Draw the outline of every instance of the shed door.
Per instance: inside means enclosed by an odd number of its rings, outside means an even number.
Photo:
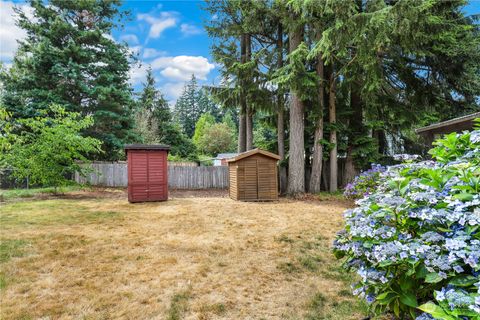
[[[129,201],[147,201],[148,199],[147,187],[148,181],[148,157],[147,152],[143,151],[129,151],[128,154],[128,169],[129,173],[128,180]]]
[[[129,200],[134,202],[137,201],[143,201],[166,200],[168,196],[167,192],[167,167],[166,152],[150,151],[131,151],[129,154],[128,162],[129,160]]]
[[[257,165],[257,161],[254,159],[250,159],[243,162],[244,172],[245,197],[246,200],[254,200],[258,199]]]
[[[148,196],[148,200],[166,200],[168,196],[167,183],[168,182],[167,175],[167,165],[166,152],[148,152],[148,191],[147,189]]]
[[[257,162],[258,174],[257,172],[258,178],[258,199],[270,199],[275,198],[277,190],[276,181],[276,163],[272,161],[262,160],[258,159]]]

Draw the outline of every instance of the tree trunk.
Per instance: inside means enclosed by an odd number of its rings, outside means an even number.
[[[357,83],[355,83],[351,86],[350,93],[350,107],[352,111],[350,116],[349,123],[350,133],[348,139],[347,154],[342,184],[345,185],[353,180],[358,173],[353,156],[354,151],[356,146],[355,138],[360,137],[364,134],[363,121],[363,102],[361,98],[360,94],[358,90],[361,86]]]
[[[316,193],[320,192],[321,186],[322,167],[323,161],[323,148],[321,141],[323,138],[323,117],[325,106],[325,93],[324,70],[324,63],[320,53],[317,59],[316,69],[316,73],[320,80],[318,95],[318,106],[317,119],[315,129],[313,148],[313,155],[309,185],[309,193]]]
[[[243,85],[240,94],[240,109],[239,120],[238,151],[240,153],[246,151],[246,116],[247,110],[246,95]],[[241,63],[246,63],[246,35],[242,34],[240,39],[241,59]]]
[[[246,116],[246,149],[247,151],[253,149],[253,114],[251,108],[250,109],[247,105]]]
[[[338,187],[338,170],[337,147],[337,132],[335,128],[336,122],[336,83],[334,66],[332,63],[332,71],[330,74],[329,101],[329,121],[331,125],[330,138],[329,142],[333,146],[330,152],[330,176],[329,191],[333,192],[337,191]]]
[[[289,160],[288,193],[292,195],[305,192],[305,166],[304,157],[305,153],[304,144],[304,107],[303,102],[300,97],[295,91],[291,90],[290,123],[289,146]],[[294,51],[301,43],[303,35],[303,24],[295,28],[290,34],[289,47],[290,53]]]
[[[327,159],[325,159],[323,160],[322,173],[322,178],[321,178],[323,185],[323,190],[328,190],[328,172],[327,170],[328,166]]]
[[[246,149],[247,151],[253,149],[253,110],[249,104],[247,100],[246,102],[247,106],[246,107]],[[243,63],[249,62],[251,58],[251,38],[250,34],[246,34],[245,37],[246,57],[244,62]]]
[[[342,184],[345,185],[354,179],[358,172],[355,164],[355,160],[353,156],[356,148],[357,143],[355,139],[359,138],[364,134],[363,121],[363,102],[359,90],[363,86],[357,80],[350,85],[350,106],[351,112],[348,123],[350,131],[348,137],[347,153],[343,177],[342,180]],[[356,0],[358,11],[363,13],[363,5],[361,0]],[[352,59],[356,54],[356,50],[352,48],[351,53]]]
[[[284,110],[284,102],[283,95],[279,87],[278,89],[277,98],[277,136],[278,152],[280,159],[281,164],[279,167],[279,185],[281,194],[285,193],[287,186],[287,173],[285,165],[282,163],[285,158],[285,143]],[[277,63],[277,68],[279,69],[283,67],[283,29],[281,24],[279,21],[277,32],[277,48],[278,52]]]
[[[346,158],[345,163],[345,165],[342,184],[344,186],[349,183],[352,182],[357,174],[357,172],[354,161],[353,156],[353,147],[348,145]]]
[[[245,136],[246,130],[246,121],[245,110],[241,107],[239,118],[239,127],[238,146],[238,153],[241,153],[246,151],[246,134]]]

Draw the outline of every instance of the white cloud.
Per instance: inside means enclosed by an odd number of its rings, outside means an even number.
[[[145,80],[148,68],[148,65],[144,64],[133,64],[130,69],[129,71],[130,83],[133,85],[139,84]]]
[[[137,56],[139,55],[142,49],[142,47],[140,46],[130,46],[132,47],[128,47],[129,53],[134,55]]]
[[[150,29],[149,33],[148,38],[159,38],[163,31],[169,28],[176,26],[177,20],[176,13],[172,12],[161,12],[158,18],[150,14],[138,14],[137,18],[141,21],[145,21],[150,24]]]
[[[186,36],[201,34],[202,33],[202,29],[194,25],[183,23],[180,27],[182,34]]]
[[[175,103],[175,101],[179,98],[183,91],[185,84],[184,82],[177,82],[173,83],[169,82],[169,83],[164,84],[161,89],[162,89],[162,93],[163,91],[169,99],[170,97],[170,104]]]
[[[166,55],[166,51],[159,51],[153,48],[145,48],[143,51],[143,57],[144,59],[153,58],[160,56]]]
[[[139,43],[138,37],[134,34],[125,34],[120,37],[120,40],[124,41],[130,44],[132,44],[134,45]]]
[[[182,56],[168,57],[162,57],[155,59],[152,63],[152,68],[155,70],[161,70],[161,74],[165,77],[171,80],[185,81],[190,79],[193,73],[196,77],[202,80],[206,80],[207,76],[211,70],[215,68],[214,64],[209,63],[208,59],[202,56],[190,56],[180,55]]]
[[[22,29],[15,25],[15,23],[17,16],[13,9],[15,5],[16,6],[22,9],[26,14],[28,18],[33,18],[33,14],[32,9],[29,5],[24,4],[20,5],[16,5],[10,1],[0,1],[0,59],[3,61],[8,61],[12,59],[18,47],[17,40],[23,40],[26,36],[26,32]]]

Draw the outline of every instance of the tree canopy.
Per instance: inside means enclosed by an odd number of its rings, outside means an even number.
[[[422,150],[421,142],[412,130],[416,127],[456,117],[479,109],[480,83],[480,45],[479,28],[474,16],[467,17],[463,9],[466,1],[414,0],[386,1],[312,1],[308,0],[256,1],[223,0],[206,2],[205,11],[217,14],[217,20],[206,22],[206,29],[213,40],[212,55],[221,68],[224,84],[210,91],[224,105],[234,105],[246,118],[246,129],[239,124],[239,151],[243,150],[242,138],[248,130],[265,131],[248,128],[249,124],[261,125],[276,123],[277,133],[277,152],[288,159],[289,193],[295,193],[325,189],[335,190],[337,182],[343,185],[372,162],[388,162],[394,152],[417,152]],[[339,159],[344,159],[340,170]],[[252,115],[257,119],[247,120]]]
[[[30,0],[34,19],[29,18],[21,9],[17,8],[19,27],[26,31],[27,37],[19,42],[19,46],[10,69],[2,73],[0,78],[4,86],[3,103],[14,119],[36,117],[53,104],[63,105],[68,112],[78,112],[85,116],[92,115],[94,122],[93,126],[85,129],[85,134],[101,141],[104,152],[99,156],[104,159],[116,159],[122,156],[123,145],[132,140],[132,91],[128,82],[129,60],[129,51],[126,45],[117,43],[109,37],[113,28],[117,27],[126,14],[119,9],[120,1],[77,1],[51,0],[47,4],[40,0]]]

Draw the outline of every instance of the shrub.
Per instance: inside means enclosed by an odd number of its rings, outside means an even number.
[[[334,243],[334,252],[337,258],[344,258],[344,266],[360,275],[359,282],[353,286],[354,293],[365,298],[374,313],[393,312],[398,318],[437,319],[480,319],[480,134],[480,129],[461,134],[452,133],[437,141],[430,153],[434,160],[416,163],[412,162],[391,166],[381,173],[378,188],[357,202],[358,207],[346,211],[346,227],[337,237]]]
[[[235,149],[234,140],[234,136],[231,129],[224,123],[217,123],[205,129],[204,134],[199,138],[198,145],[199,150],[204,154],[209,155],[215,155],[222,152],[226,152],[231,151]]]
[[[384,166],[377,164],[372,164],[371,169],[366,170],[356,177],[355,177],[354,181],[346,185],[344,193],[344,196],[349,199],[358,199],[363,197],[373,192],[380,183],[380,174],[385,171],[386,168]]]
[[[12,127],[20,128],[19,133],[7,132],[4,136],[10,145],[0,156],[0,165],[14,169],[13,176],[19,179],[29,178],[31,183],[46,186],[60,187],[71,183],[70,176],[76,171],[84,173],[90,169],[79,165],[78,160],[85,163],[89,162],[85,155],[89,154],[100,153],[101,142],[94,138],[81,136],[81,131],[93,125],[93,116],[82,117],[79,113],[69,112],[59,105],[52,105],[49,110],[40,112],[40,117],[22,119],[12,122]],[[48,116],[49,111],[53,116]]]

